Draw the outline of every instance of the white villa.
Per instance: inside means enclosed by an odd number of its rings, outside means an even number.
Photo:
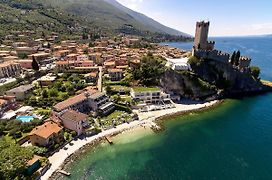
[[[188,59],[186,56],[185,58],[181,58],[175,59],[165,58],[167,59],[167,63],[166,66],[170,67],[174,70],[191,70],[191,67],[189,63],[188,64]]]
[[[166,100],[170,100],[170,94],[167,94],[161,91],[160,88],[156,87],[134,87],[136,88],[131,88],[131,92],[130,93],[132,98],[136,100],[144,101],[146,103],[157,103]]]

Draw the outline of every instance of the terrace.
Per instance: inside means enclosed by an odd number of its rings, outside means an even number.
[[[160,88],[156,87],[133,87],[133,89],[132,87],[133,91],[138,93],[141,92],[156,91],[160,91]]]

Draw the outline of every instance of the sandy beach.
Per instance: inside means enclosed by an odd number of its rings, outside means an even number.
[[[68,157],[70,156],[79,150],[86,145],[89,144],[106,136],[116,134],[122,132],[126,130],[137,128],[144,126],[146,126],[150,127],[154,125],[154,121],[159,118],[166,116],[168,116],[185,112],[192,111],[213,106],[219,102],[219,101],[216,100],[214,101],[198,104],[175,104],[176,108],[157,111],[148,112],[140,113],[137,112],[139,119],[138,121],[134,121],[128,124],[124,124],[120,125],[115,128],[104,131],[96,135],[82,139],[73,140],[73,141],[65,146],[57,152],[51,156],[49,158],[50,163],[52,164],[50,168],[48,170],[41,178],[41,180],[46,180],[50,178],[54,172],[58,170]]]

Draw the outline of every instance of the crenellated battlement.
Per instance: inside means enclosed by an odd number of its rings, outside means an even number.
[[[251,59],[250,57],[242,56],[239,58],[239,69],[246,69],[250,67]]]
[[[250,57],[242,56],[239,58],[239,61],[251,61],[251,58]]]
[[[216,50],[210,50],[194,49],[193,51],[193,55],[199,58],[209,59],[222,62],[225,63],[229,63],[230,54],[220,51]]]
[[[208,34],[210,22],[201,21],[196,23],[196,30],[195,39],[193,47],[193,56],[195,56],[199,58],[209,59],[225,63],[230,63],[230,54],[225,52],[219,51],[215,49],[214,50],[215,42],[216,41],[208,41]],[[238,68],[242,70],[246,70],[250,67],[251,59],[251,58],[245,56],[241,56],[239,59],[239,64]]]
[[[210,22],[209,21],[205,22],[206,21],[200,21],[199,23],[198,21],[196,25],[199,27],[204,26],[209,26],[210,24]]]

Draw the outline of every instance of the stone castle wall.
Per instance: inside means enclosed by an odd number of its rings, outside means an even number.
[[[222,52],[217,50],[198,50],[194,49],[193,51],[193,55],[197,57],[198,58],[211,59],[217,61],[219,61],[225,63],[229,63],[229,61],[230,55],[227,53]]]

